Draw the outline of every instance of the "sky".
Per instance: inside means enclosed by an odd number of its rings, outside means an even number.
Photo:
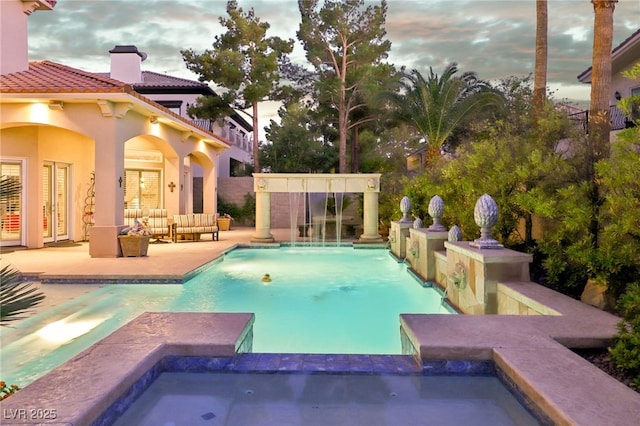
[[[116,45],[135,45],[149,56],[142,65],[143,69],[194,80],[199,77],[186,69],[180,51],[184,49],[193,49],[199,53],[211,47],[215,36],[223,31],[218,18],[227,17],[225,0],[59,0],[53,11],[34,13],[29,19],[29,59],[51,61],[93,72],[108,72],[110,64],[108,51]],[[457,62],[459,73],[474,70],[482,80],[496,81],[512,76],[523,77],[532,73],[534,68],[536,9],[535,0],[387,0],[388,8],[386,22],[387,39],[391,41],[391,49],[387,61],[399,67],[415,68],[424,75],[432,68],[438,74],[451,62]],[[594,15],[591,0],[548,0],[548,85],[557,100],[566,100],[585,105],[589,98],[589,86],[578,82],[577,76],[591,65]],[[266,35],[295,40],[300,18],[296,0],[238,0],[239,7],[246,11],[253,8],[257,17],[271,26]],[[619,0],[614,11],[614,47],[640,28],[640,0]],[[298,43],[291,59],[296,62],[306,63],[303,49]],[[275,110],[267,108],[266,114],[261,114],[260,127],[269,124],[263,120],[275,117]]]

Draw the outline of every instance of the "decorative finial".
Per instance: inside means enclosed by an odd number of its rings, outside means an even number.
[[[411,203],[410,199],[406,196],[404,196],[401,201],[400,204],[400,209],[403,215],[403,216],[400,221],[400,223],[411,223],[411,219],[408,216],[409,211],[410,213],[411,207]]]
[[[443,214],[444,210],[444,203],[441,197],[436,195],[431,198],[429,203],[428,210],[429,215],[433,218],[433,224],[428,227],[428,231],[441,232],[447,230],[441,223],[441,218]]]
[[[460,229],[457,225],[455,225],[449,230],[448,235],[448,241],[452,242],[457,241],[462,241],[463,235],[462,237],[462,233]]]
[[[414,229],[418,229],[423,227],[423,220],[422,222],[421,218],[418,217],[413,221],[413,225],[412,225]]]
[[[504,246],[500,244],[495,240],[491,238],[491,228],[497,224],[498,218],[498,208],[496,203],[490,195],[484,194],[477,200],[474,211],[474,218],[476,223],[481,229],[481,237],[470,243],[472,247],[483,249],[502,248]]]

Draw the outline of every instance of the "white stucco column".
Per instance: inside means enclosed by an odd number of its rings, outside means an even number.
[[[124,137],[117,132],[117,126],[103,126],[100,133],[96,132],[95,145],[95,225],[89,230],[89,253],[91,257],[118,257],[121,253],[117,237],[124,221]]]
[[[270,232],[271,199],[271,195],[269,192],[256,190],[256,218],[255,233],[252,237],[251,242],[259,243],[274,242],[273,236]]]
[[[382,237],[378,233],[378,192],[373,190],[364,191],[363,216],[363,233],[360,237],[360,242],[382,242]]]
[[[216,204],[217,190],[216,186],[217,180],[217,170],[212,167],[207,167],[203,169],[203,212],[208,213],[217,213],[217,202]]]

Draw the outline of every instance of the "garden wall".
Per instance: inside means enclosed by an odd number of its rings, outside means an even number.
[[[255,198],[253,182],[253,177],[249,176],[245,177],[218,177],[218,195],[224,199],[226,203],[232,203],[240,207],[244,205],[245,201],[245,195],[248,193]],[[271,228],[289,228],[290,224],[290,202],[288,193],[271,193]],[[301,205],[298,210],[298,223],[302,225],[304,210]],[[218,211],[222,214],[226,212]]]

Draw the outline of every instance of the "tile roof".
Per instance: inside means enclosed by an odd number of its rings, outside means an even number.
[[[0,93],[131,93],[135,92],[131,86],[120,81],[60,64],[48,61],[29,62],[29,70],[6,74],[0,76]]]
[[[215,92],[205,83],[200,82],[158,73],[150,71],[142,71],[142,82],[138,83],[132,83],[133,87],[142,89],[153,88],[193,89],[199,89],[200,91],[215,95]],[[110,72],[102,72],[96,74],[105,77],[110,77]]]
[[[139,99],[153,107],[161,110],[176,121],[183,122],[208,134],[228,145],[232,145],[232,143],[191,121],[187,120],[156,102],[136,92],[131,85],[99,74],[85,71],[49,61],[29,62],[29,70],[0,75],[0,94],[52,94],[56,93],[65,94],[96,93],[124,93]]]
[[[136,83],[136,86],[146,86],[163,87],[167,86],[174,87],[196,87],[211,90],[209,86],[202,82],[176,77],[149,71],[142,71],[142,83]]]

